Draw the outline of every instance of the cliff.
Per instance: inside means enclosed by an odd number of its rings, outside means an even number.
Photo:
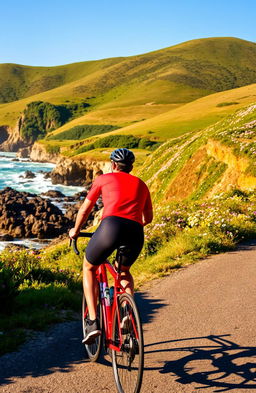
[[[55,163],[56,166],[51,173],[50,176],[53,184],[59,184],[81,186],[91,183],[95,176],[100,173],[106,173],[109,169],[109,162],[101,161],[97,161],[88,159],[80,158],[82,159],[77,158],[73,159],[62,156],[58,154],[48,153],[43,144],[36,142],[31,149],[30,158],[32,161],[47,162]]]
[[[28,146],[28,143],[22,138],[21,133],[21,129],[23,121],[23,116],[21,116],[18,120],[14,128],[12,128],[8,126],[1,126],[0,129],[1,134],[0,141],[1,142],[0,149],[2,151],[12,152],[16,152],[20,149]]]
[[[205,198],[210,198],[223,192],[228,192],[233,189],[239,189],[243,191],[256,191],[256,105],[250,105],[207,128],[194,133],[188,133],[175,139],[170,140],[164,143],[152,153],[138,171],[138,175],[146,181],[151,190],[154,202],[158,203],[175,200],[180,201],[185,199],[198,200]]]
[[[109,169],[109,162],[99,161],[94,161],[87,159],[77,159],[73,160],[68,158],[60,157],[55,168],[51,173],[51,179],[53,184],[61,184],[68,185],[83,186],[92,183],[93,179],[99,174],[106,173]]]
[[[32,161],[42,162],[46,162],[57,163],[59,159],[59,154],[49,153],[43,145],[37,142],[35,142],[32,147],[30,152],[29,157]]]

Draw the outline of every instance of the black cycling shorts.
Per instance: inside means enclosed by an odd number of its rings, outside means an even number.
[[[86,250],[86,260],[93,265],[99,265],[105,261],[112,253],[116,249],[120,246],[126,246],[129,250],[128,254],[122,257],[122,265],[127,266],[131,266],[138,256],[143,246],[144,240],[144,234],[143,227],[139,222],[116,216],[108,216],[103,220],[90,240]]]

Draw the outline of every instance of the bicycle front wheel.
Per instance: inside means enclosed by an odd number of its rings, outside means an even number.
[[[92,344],[84,344],[85,348],[86,351],[90,360],[90,361],[95,362],[97,361],[99,357],[101,352],[103,336],[102,321],[102,308],[100,302],[98,298],[97,311],[97,317],[100,323],[101,335],[97,336]],[[82,306],[82,325],[83,337],[85,337],[86,320],[89,318],[88,313],[88,311],[86,301],[84,294],[83,293]]]
[[[120,343],[122,342],[120,351],[112,350],[112,363],[115,381],[119,393],[139,393],[141,388],[144,363],[144,348],[142,326],[138,310],[133,297],[127,294],[120,295],[118,303],[119,305],[114,314],[113,327],[113,335],[112,337],[115,345],[120,347]]]

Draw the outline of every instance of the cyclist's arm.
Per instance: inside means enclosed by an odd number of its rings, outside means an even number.
[[[152,203],[149,191],[148,194],[143,211],[142,218],[143,226],[144,226],[152,222],[153,218],[153,210]]]
[[[144,226],[152,222],[153,218],[153,211],[152,209],[150,210],[145,210],[143,211],[143,215],[142,219],[143,225]]]
[[[69,235],[70,238],[75,238],[79,235],[82,225],[84,224],[88,217],[94,205],[94,202],[86,198],[79,210],[76,218],[75,227],[70,230]]]
[[[70,230],[69,234],[70,238],[74,238],[78,236],[81,228],[87,219],[92,209],[98,198],[101,193],[101,189],[100,180],[101,176],[97,177],[92,186],[85,200],[79,210],[76,218],[75,227]]]

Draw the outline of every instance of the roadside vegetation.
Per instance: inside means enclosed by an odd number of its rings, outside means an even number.
[[[50,260],[46,257],[32,251],[8,249],[0,253],[0,355],[14,349],[23,342],[36,330],[41,330],[49,326],[49,324],[63,321],[74,318],[75,312],[80,311],[81,295],[81,282],[79,269],[64,269],[54,264],[54,258]]]

